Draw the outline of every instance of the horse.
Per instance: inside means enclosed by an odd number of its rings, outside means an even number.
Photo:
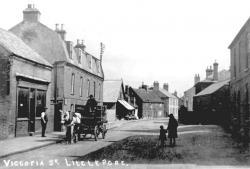
[[[61,114],[61,124],[65,126],[66,128],[66,142],[70,144],[72,143],[72,141],[76,142],[77,140],[77,135],[79,139],[79,125],[81,122],[81,114],[79,113],[72,112],[68,111],[64,111],[60,110]]]

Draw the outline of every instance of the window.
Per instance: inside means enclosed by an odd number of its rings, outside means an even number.
[[[87,96],[91,95],[90,94],[90,82],[88,78],[87,83],[87,88],[88,86],[87,91]]]
[[[18,88],[18,118],[27,118],[29,114],[29,89],[27,88]]]
[[[71,94],[74,95],[74,91],[75,79],[75,75],[76,74],[72,73],[71,82]]]
[[[93,56],[89,55],[88,62],[89,69],[92,69],[92,57]]]
[[[246,41],[244,46],[245,56],[245,67],[247,70],[248,66],[248,51],[247,53],[248,47],[248,43],[247,42],[249,41]]]
[[[83,87],[83,77],[80,77],[80,97],[82,97]]]
[[[93,85],[94,93],[93,94],[95,98],[96,90],[96,83],[94,81],[94,87]]]
[[[238,48],[238,71],[240,74],[241,70],[241,58],[240,55],[241,57],[240,45],[239,43]]]
[[[96,60],[97,72],[100,73],[100,67],[99,63],[101,62],[97,61]]]
[[[79,51],[78,56],[78,63],[81,64],[82,54],[82,50],[78,48]]]
[[[233,52],[234,65],[233,63],[234,68],[233,69],[234,73],[234,77],[236,77],[236,70],[237,72],[236,65],[236,49],[234,47]]]
[[[101,84],[99,82],[99,100],[101,100],[101,95],[102,89],[101,88]]]
[[[36,109],[36,117],[40,117],[41,116],[41,112],[42,112],[44,107],[46,107],[46,91],[41,90],[37,90],[36,96],[37,100]]]
[[[73,47],[72,42],[69,42],[69,58],[72,59]]]

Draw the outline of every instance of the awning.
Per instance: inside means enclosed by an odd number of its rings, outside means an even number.
[[[134,110],[135,108],[129,104],[129,103],[124,100],[118,100],[118,102],[122,104],[126,109],[130,110]]]

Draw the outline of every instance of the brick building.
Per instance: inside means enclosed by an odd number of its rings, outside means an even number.
[[[250,125],[249,121],[250,119],[249,102],[249,98],[250,68],[249,70],[250,62],[250,58],[249,60],[250,54],[250,18],[249,18],[240,30],[229,46],[230,52],[230,69],[231,73],[230,92],[230,96],[232,104],[232,119],[237,119],[233,122],[240,127],[237,127],[239,133],[242,128],[249,136],[249,129]]]
[[[226,81],[220,81],[213,84],[212,84],[194,96],[194,105],[193,103],[194,108],[194,112],[196,112],[198,122],[204,124],[216,124],[221,125],[227,127],[229,126],[230,116],[230,109],[229,104],[230,106],[229,87],[229,80],[224,80]]]
[[[17,136],[32,135],[41,132],[41,126],[40,119],[41,113],[44,107],[50,108],[51,76],[52,65],[50,64],[38,54],[28,46],[19,38],[10,32],[0,29],[0,60],[1,58],[0,67],[0,117],[0,139],[3,139]],[[53,131],[53,114],[49,113],[48,116],[49,121],[47,131]]]
[[[127,91],[126,94],[129,103],[131,103],[136,109],[136,113],[138,116],[138,118],[153,118],[164,117],[164,102],[151,90],[149,90],[146,88],[135,89],[130,87],[125,91]]]
[[[75,111],[83,113],[87,98],[91,93],[100,104],[102,104],[103,96],[103,87],[104,75],[101,62],[103,62],[101,58],[99,59],[88,53],[82,40],[77,40],[76,46],[72,41],[66,41],[66,32],[63,27],[56,24],[55,31],[49,28],[40,22],[40,11],[33,6],[29,4],[27,8],[23,12],[23,21],[9,30],[19,37],[27,44],[36,51],[53,66],[51,89],[51,94],[50,98],[52,106],[50,110],[54,115],[54,130],[59,131],[61,130],[60,115],[59,109]]]
[[[198,123],[199,119],[198,118],[199,114],[196,113],[198,112],[194,112],[194,96],[202,91],[211,85],[220,81],[224,81],[230,79],[230,71],[224,69],[220,71],[218,69],[218,63],[216,62],[213,63],[213,69],[212,66],[206,68],[206,77],[204,80],[200,81],[200,77],[199,74],[195,75],[194,80],[194,85],[190,88],[184,92],[183,103],[184,101],[184,107],[186,108],[186,112],[182,112],[181,115],[182,116],[181,119],[182,119],[184,123]]]
[[[160,88],[159,86],[159,82],[155,81],[153,85],[153,92],[161,98],[161,99],[164,103],[164,117],[167,117],[169,114],[173,114],[176,119],[178,119],[178,108],[179,106],[178,101],[179,99],[175,95],[170,93],[169,90],[169,85],[166,83],[163,84],[163,88]]]

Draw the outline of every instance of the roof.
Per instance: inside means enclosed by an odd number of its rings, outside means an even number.
[[[42,57],[36,52],[23,42],[22,40],[12,33],[8,31],[4,30],[0,28],[0,44],[10,52],[14,54],[19,57],[47,66],[51,67],[53,66],[49,63]]]
[[[228,85],[230,80],[224,80],[226,81],[221,81],[213,84],[209,86],[197,94],[196,93],[195,97],[198,96],[202,96],[211,94],[215,92],[225,85]]]
[[[241,35],[246,29],[249,25],[250,20],[250,16],[241,28],[240,30],[235,37],[228,47],[230,49],[231,49],[233,45],[237,42]]]
[[[138,96],[139,97],[141,98],[143,102],[146,102],[151,103],[149,102],[156,103],[163,103],[163,102],[157,94],[152,91],[147,91],[144,89],[133,89],[134,91]]]
[[[166,90],[164,89],[160,89],[158,90],[166,96],[170,98],[177,98],[177,97]]]
[[[118,102],[122,104],[127,110],[133,110],[136,109],[129,104],[129,103],[124,100],[118,100]]]
[[[52,64],[58,61],[64,61],[72,64],[79,68],[87,71],[91,73],[100,77],[104,77],[101,64],[99,59],[98,59],[86,52],[82,52],[81,63],[78,63],[78,55],[79,53],[76,48],[73,48],[72,53],[72,60],[69,56],[69,53],[67,47],[66,41],[64,41],[58,33],[39,22],[22,21],[22,22],[18,24],[9,30],[22,39],[25,43],[35,50],[45,59]],[[92,63],[90,68],[89,63]],[[73,42],[72,45],[73,47]]]
[[[109,102],[109,103],[113,102],[117,102],[118,98],[119,100],[119,96],[121,89],[121,88],[123,84],[122,80],[105,80],[103,84],[103,102]]]

